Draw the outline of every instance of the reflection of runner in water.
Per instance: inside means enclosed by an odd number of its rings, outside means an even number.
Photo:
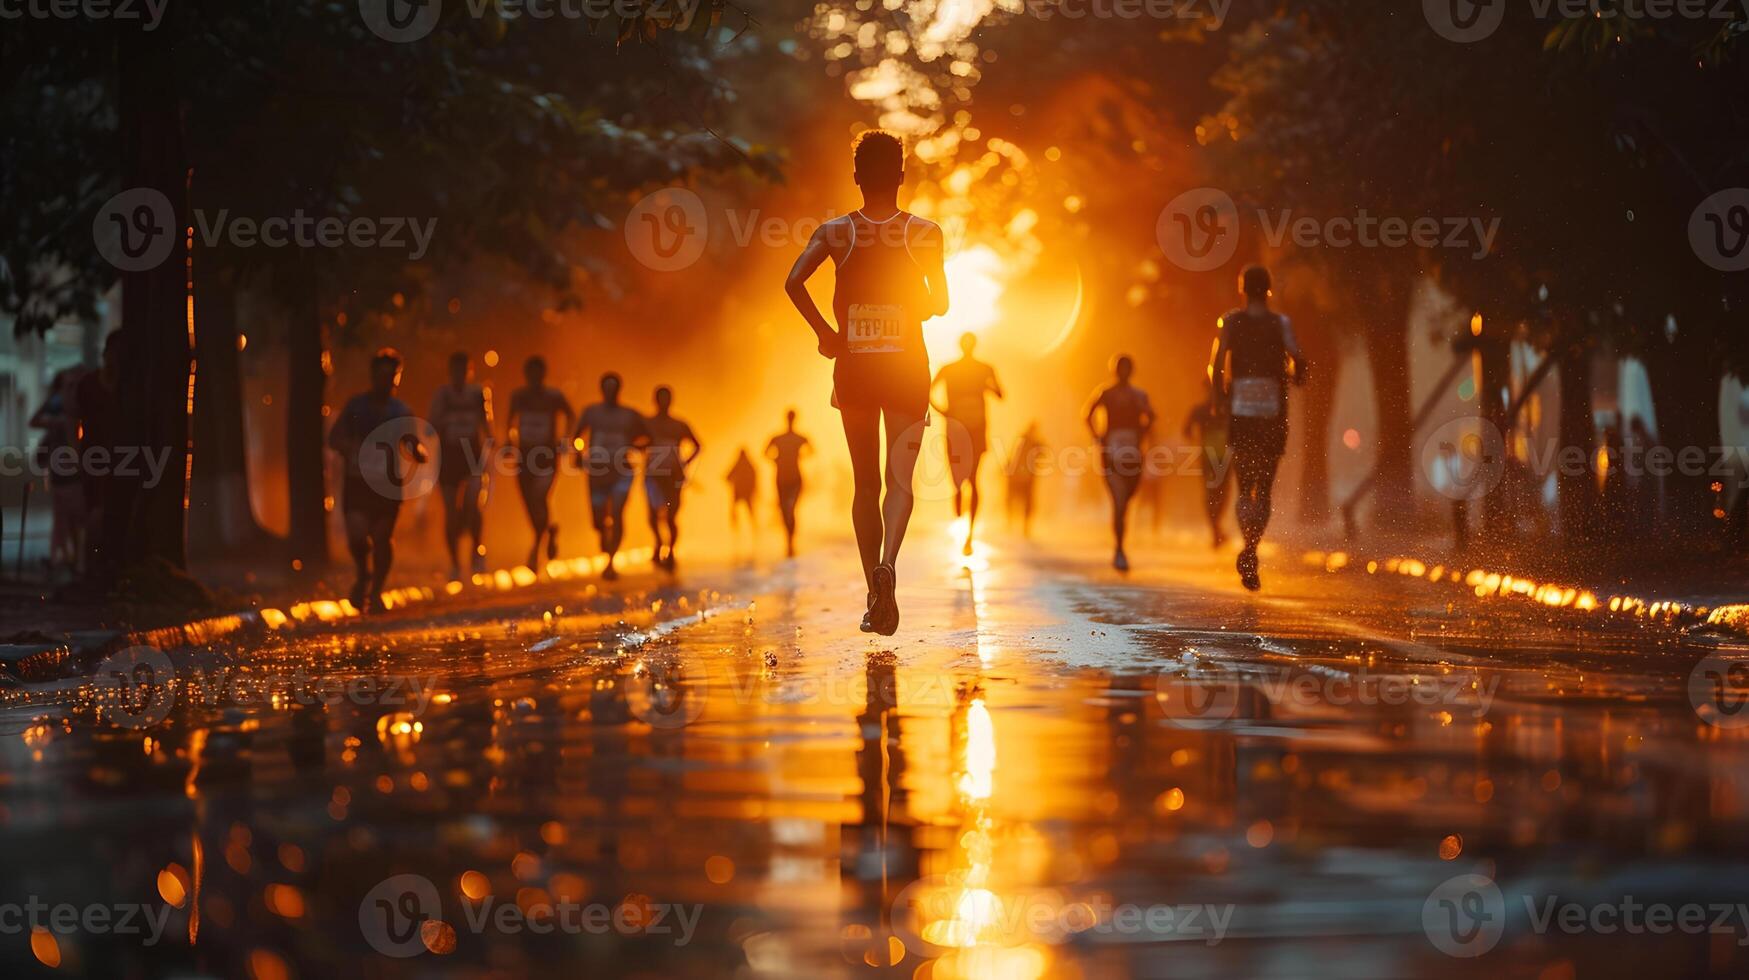
[[[1036,484],[1038,473],[1043,464],[1042,456],[1047,450],[1038,431],[1038,426],[1035,420],[1026,428],[1007,465],[1007,504],[1008,522],[1011,530],[1018,510],[1020,516],[1023,535],[1029,537],[1035,506]]]
[[[355,563],[357,579],[350,597],[353,607],[361,611],[381,611],[382,593],[393,559],[392,535],[404,495],[393,491],[406,487],[412,474],[403,457],[409,457],[415,466],[428,459],[410,427],[385,426],[393,420],[412,420],[410,409],[394,395],[400,380],[402,358],[393,348],[382,348],[371,360],[371,389],[347,401],[330,432],[327,445],[341,457],[345,468],[341,504],[349,550]]]
[[[770,440],[766,449],[766,456],[774,462],[777,500],[786,535],[786,555],[795,557],[796,509],[803,486],[800,464],[801,457],[812,452],[810,441],[795,430],[796,412],[791,410],[786,413],[786,430]]]
[[[672,391],[666,385],[655,389],[656,414],[644,421],[649,441],[645,456],[645,487],[649,510],[649,519],[654,541],[654,561],[658,566],[671,570],[675,567],[674,546],[678,536],[677,517],[687,468],[698,455],[702,447],[688,424],[671,415]],[[665,556],[663,530],[664,524],[667,530]],[[688,442],[691,448],[683,454],[681,447]]]
[[[449,383],[439,387],[433,395],[428,416],[440,442],[438,487],[443,506],[445,540],[450,560],[450,579],[459,579],[462,573],[458,547],[464,532],[472,543],[471,571],[477,574],[485,571],[482,506],[484,464],[492,436],[490,401],[485,389],[470,382],[471,366],[468,354],[458,351],[449,358]]]
[[[967,534],[962,553],[969,557],[973,552],[973,533],[980,503],[977,475],[981,461],[988,448],[986,397],[1003,398],[1003,392],[991,366],[975,359],[976,336],[967,332],[959,342],[964,357],[943,367],[934,380],[934,385],[944,389],[946,405],[937,409],[947,418],[946,432],[947,448],[954,484],[954,512],[956,517],[963,515],[968,517]],[[963,430],[969,437],[969,446],[957,445],[957,432]]]
[[[1116,545],[1112,566],[1121,571],[1128,571],[1129,565],[1124,546],[1128,508],[1139,487],[1143,464],[1142,442],[1154,424],[1155,415],[1146,393],[1130,384],[1135,364],[1129,356],[1120,356],[1115,365],[1116,383],[1100,392],[1093,401],[1086,416],[1087,423],[1100,443],[1102,467],[1113,508],[1113,528]],[[1103,429],[1095,420],[1103,410]]]
[[[584,409],[579,418],[571,441],[581,451],[587,434],[585,469],[587,473],[592,521],[608,559],[602,577],[610,581],[619,578],[613,562],[624,537],[624,514],[633,479],[632,454],[647,441],[645,422],[640,414],[619,402],[622,380],[617,373],[609,372],[601,376],[600,387],[603,400]]]
[[[556,558],[558,526],[550,522],[550,497],[558,469],[561,433],[576,421],[574,412],[563,393],[545,385],[548,364],[539,355],[528,358],[524,366],[525,386],[511,394],[508,422],[519,488],[534,534],[527,565],[538,569],[542,540],[546,537],[546,556],[549,561]]]
[[[862,630],[892,636],[899,628],[895,566],[914,504],[913,477],[927,418],[931,380],[922,322],[948,311],[943,239],[939,226],[898,209],[897,194],[904,178],[904,147],[894,135],[873,129],[860,135],[854,147],[855,179],[864,196],[861,210],[826,223],[815,233],[787,277],[786,292],[816,335],[822,355],[835,359],[835,400],[841,412],[854,478],[852,518],[867,584],[869,609]],[[829,257],[837,265],[832,310],[837,330],[820,313],[805,284]],[[882,466],[882,424],[885,428],[886,466]]]
[[[1255,592],[1260,586],[1257,549],[1270,520],[1272,491],[1277,468],[1286,447],[1288,429],[1285,383],[1291,375],[1295,383],[1304,383],[1307,367],[1287,318],[1270,310],[1271,276],[1262,266],[1248,266],[1241,275],[1241,286],[1247,305],[1222,317],[1211,373],[1216,389],[1228,406],[1230,420],[1229,436],[1237,477],[1236,514],[1245,545],[1235,563],[1244,587]]]
[[[1203,477],[1205,510],[1212,532],[1213,548],[1220,549],[1227,540],[1222,527],[1230,479],[1231,464],[1228,442],[1228,424],[1219,399],[1211,392],[1208,398],[1194,407],[1186,419],[1183,430],[1184,437],[1198,439],[1202,452],[1201,465]]]
[[[757,485],[757,472],[746,448],[742,447],[735,462],[725,476],[731,490],[730,519],[732,528],[738,528],[740,512],[745,511],[750,523],[756,527],[757,523],[754,505]]]

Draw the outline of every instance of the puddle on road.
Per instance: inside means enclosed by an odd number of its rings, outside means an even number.
[[[389,620],[257,650],[171,655],[179,678],[192,679],[160,718],[146,696],[123,718],[9,708],[0,814],[10,844],[0,862],[0,903],[71,905],[77,919],[0,936],[6,975],[28,975],[53,958],[70,975],[491,977],[562,971],[607,976],[829,976],[986,977],[1467,975],[1481,965],[1505,975],[1564,977],[1631,971],[1724,976],[1749,970],[1748,933],[1574,934],[1532,927],[1540,901],[1742,902],[1748,735],[1698,721],[1677,670],[1640,663],[1608,676],[1540,654],[1527,663],[1456,643],[1451,664],[1426,663],[1303,620],[1263,642],[1213,628],[1207,614],[1175,608],[1171,626],[1131,630],[1154,612],[1106,603],[1093,620],[1068,617],[1082,600],[1004,579],[1000,568],[907,594],[918,628],[880,645],[854,631],[854,598],[819,592],[806,574],[774,592],[651,592],[632,602],[551,594],[413,630]],[[1488,941],[1487,929],[1452,932],[1440,886],[1469,873],[1496,883],[1504,932],[1481,961],[1444,954],[1439,942]],[[125,910],[163,934],[116,931]]]

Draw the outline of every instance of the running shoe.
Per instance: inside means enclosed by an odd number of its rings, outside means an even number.
[[[900,615],[896,600],[896,572],[892,565],[884,564],[876,567],[873,578],[876,598],[871,613],[875,633],[885,636],[892,636],[897,632],[900,620]]]
[[[1255,546],[1247,546],[1240,553],[1236,562],[1236,567],[1243,585],[1247,590],[1255,592],[1261,589],[1258,555]]]

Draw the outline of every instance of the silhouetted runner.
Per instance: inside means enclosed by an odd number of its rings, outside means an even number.
[[[527,359],[524,366],[525,386],[512,393],[507,422],[519,489],[534,535],[527,563],[530,568],[538,568],[543,538],[546,544],[546,556],[549,561],[557,558],[559,526],[550,521],[550,496],[559,468],[562,434],[576,422],[575,412],[561,391],[546,386],[547,364],[538,354]]]
[[[675,567],[674,548],[678,533],[677,517],[687,469],[702,449],[691,427],[671,414],[672,390],[666,386],[659,386],[654,393],[656,414],[644,421],[649,443],[645,453],[645,488],[649,509],[649,519],[655,545],[653,559],[658,566],[671,570]],[[664,554],[664,525],[666,529],[666,554]],[[682,452],[683,444],[690,444],[690,450]]]
[[[757,526],[756,513],[754,508],[757,484],[757,472],[746,447],[742,447],[734,463],[724,476],[731,489],[730,518],[731,529],[738,526],[740,512],[744,509],[751,525]]]
[[[776,495],[781,518],[786,534],[786,556],[795,557],[796,512],[803,485],[800,463],[802,457],[812,452],[811,442],[795,430],[797,414],[793,409],[785,413],[786,429],[767,443],[766,456],[774,462]]]
[[[943,235],[938,225],[898,209],[897,194],[904,178],[904,147],[896,135],[872,129],[860,135],[854,145],[854,177],[864,197],[862,209],[824,224],[812,237],[788,275],[786,292],[817,337],[821,354],[834,360],[835,403],[840,407],[853,472],[852,518],[869,594],[862,630],[892,636],[899,626],[895,566],[914,503],[912,479],[928,414],[931,377],[921,324],[948,311]],[[806,288],[806,282],[829,257],[837,265],[832,309],[837,329],[826,321]],[[886,443],[885,496],[881,452],[883,423]]]
[[[624,537],[624,513],[631,489],[634,469],[632,456],[647,440],[645,421],[638,412],[619,403],[621,379],[617,373],[607,372],[599,381],[603,400],[582,410],[572,440],[574,445],[582,446],[581,440],[587,435],[587,448],[583,455],[588,482],[592,521],[608,559],[602,577],[610,581],[619,578],[613,562]]]
[[[382,348],[371,359],[371,389],[347,401],[329,433],[328,446],[342,458],[344,469],[341,504],[349,551],[355,563],[357,579],[350,596],[353,607],[364,613],[383,609],[381,594],[393,561],[392,536],[404,494],[395,491],[408,485],[412,467],[427,462],[427,454],[414,435],[412,412],[395,395],[401,376],[402,358],[393,348]],[[402,419],[402,425],[388,425]]]
[[[1030,422],[1007,464],[1007,492],[1006,499],[1009,525],[1011,529],[1018,510],[1024,537],[1029,537],[1034,513],[1037,477],[1042,464],[1041,455],[1048,450],[1038,430],[1038,423]]]
[[[1131,384],[1135,364],[1129,356],[1120,356],[1115,363],[1116,383],[1096,394],[1086,416],[1087,424],[1100,444],[1102,471],[1112,500],[1115,543],[1113,567],[1123,572],[1129,569],[1125,543],[1128,509],[1140,485],[1144,460],[1143,441],[1155,422],[1155,415],[1147,394]],[[1096,421],[1103,412],[1103,427]]]
[[[1194,407],[1187,417],[1183,429],[1183,437],[1197,439],[1201,449],[1201,463],[1204,487],[1205,512],[1211,529],[1213,548],[1220,549],[1227,540],[1222,526],[1231,476],[1231,456],[1229,442],[1229,425],[1220,400],[1211,388],[1205,400]]]
[[[1271,517],[1273,482],[1286,447],[1288,424],[1285,385],[1290,376],[1296,384],[1303,384],[1308,368],[1287,318],[1269,309],[1272,280],[1266,268],[1254,265],[1244,269],[1239,283],[1247,305],[1224,316],[1217,326],[1219,334],[1210,374],[1230,417],[1229,439],[1237,475],[1236,514],[1245,545],[1235,564],[1243,585],[1254,592],[1260,588],[1258,548]]]
[[[973,536],[980,505],[980,494],[977,479],[980,464],[988,448],[987,421],[987,397],[1002,399],[1004,395],[993,368],[973,357],[977,342],[976,335],[965,333],[960,340],[962,358],[943,367],[934,379],[934,385],[944,389],[946,406],[937,406],[948,422],[945,428],[948,457],[954,482],[954,514],[968,516],[967,533],[962,552],[966,556],[973,555]],[[968,437],[965,445],[957,445],[956,433],[962,429]]]
[[[461,536],[466,533],[472,543],[471,571],[477,574],[485,570],[482,503],[483,477],[492,434],[490,399],[484,388],[471,382],[471,364],[468,354],[458,351],[449,357],[449,382],[435,390],[427,417],[439,436],[438,487],[444,510],[444,534],[450,562],[450,579],[459,579],[462,573],[458,549]]]

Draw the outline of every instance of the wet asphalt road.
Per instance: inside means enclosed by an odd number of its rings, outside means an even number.
[[[1104,568],[1099,540],[996,541],[962,563],[945,527],[918,527],[900,570],[905,627],[889,642],[857,633],[861,596],[849,547],[830,543],[794,562],[718,558],[594,587],[579,580],[467,593],[372,619],[316,624],[165,653],[176,680],[125,691],[103,684],[9,699],[0,715],[0,969],[7,975],[331,977],[518,976],[1300,977],[1749,975],[1749,728],[1698,714],[1690,677],[1734,652],[1721,641],[1351,568],[1332,575],[1284,550],[1266,558],[1263,595],[1240,593],[1227,555],[1142,541],[1127,577]]]

